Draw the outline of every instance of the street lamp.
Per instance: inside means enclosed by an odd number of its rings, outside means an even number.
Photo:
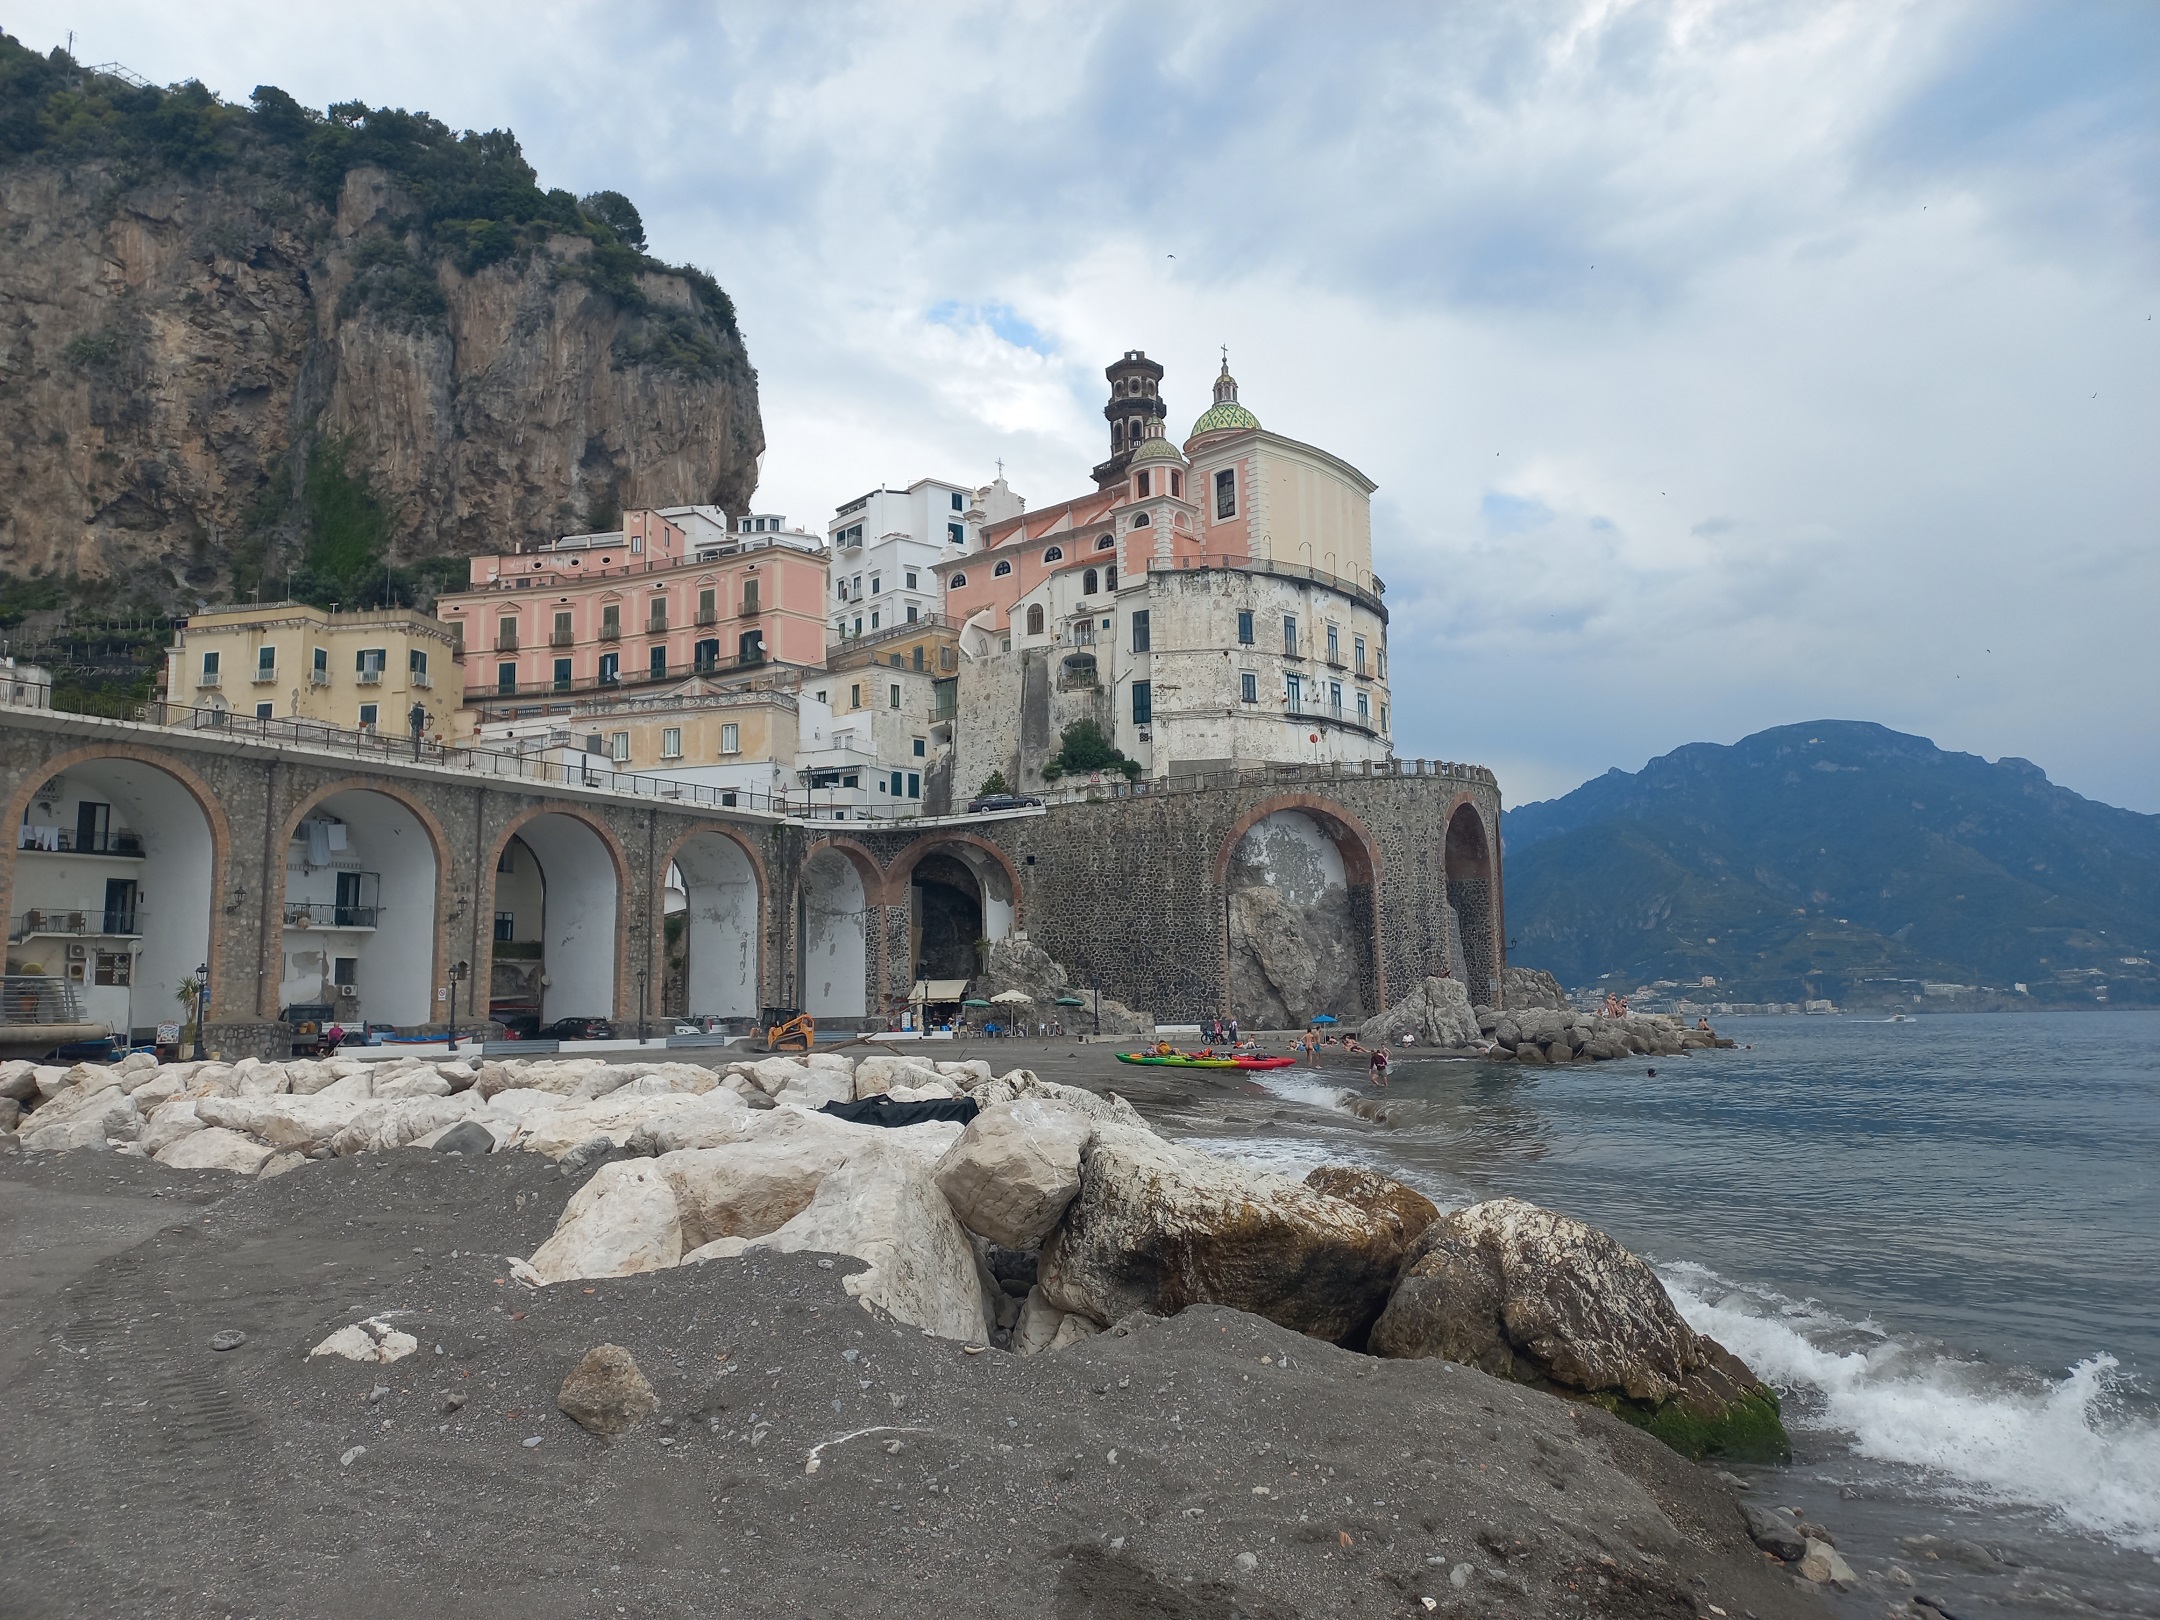
[[[412,737],[414,762],[419,762],[421,755],[422,739],[429,716],[427,710],[423,704],[415,702],[408,714],[408,722]]]
[[[448,1040],[453,1053],[458,1049],[458,1003],[459,989],[470,975],[470,962],[460,959],[451,965],[449,972],[451,983],[451,1016]]]
[[[206,1060],[207,1054],[204,1042],[204,1022],[206,1014],[208,990],[208,967],[206,959],[196,970],[197,989],[194,1025],[195,1029],[192,1057],[197,1063]]]

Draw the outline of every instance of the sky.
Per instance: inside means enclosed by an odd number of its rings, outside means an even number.
[[[2021,755],[2093,798],[2160,813],[2160,8],[2143,0],[2015,3],[1512,0],[1489,4],[777,4],[279,4],[84,2],[9,6],[0,23],[22,40],[172,82],[195,76],[231,100],[269,82],[316,106],[355,98],[517,132],[544,185],[624,191],[640,207],[655,254],[710,269],[733,294],[759,381],[767,443],[757,504],[820,531],[835,506],[879,484],[1006,477],[1035,506],[1083,492],[1106,447],[1103,366],[1131,347],[1162,360],[1173,428],[1203,409],[1221,346],[1264,425],[1342,456],[1375,480],[1375,554],[1391,614],[1397,753],[1490,764],[1511,803],[1544,798],[1677,747],[1816,718],[1869,719],[1983,756]]]

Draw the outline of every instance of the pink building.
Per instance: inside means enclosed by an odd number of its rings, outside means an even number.
[[[694,506],[629,512],[621,531],[561,537],[520,552],[472,558],[468,590],[440,595],[435,611],[463,637],[467,699],[595,692],[629,685],[774,665],[823,667],[828,556],[821,538],[787,527],[778,515],[750,515],[731,522],[717,508]]]

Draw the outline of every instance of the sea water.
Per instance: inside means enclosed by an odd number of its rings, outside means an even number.
[[[1181,1124],[1213,1149],[1291,1171],[1326,1160],[1364,1163],[1398,1174],[1448,1206],[1510,1193],[1598,1224],[1654,1263],[1690,1323],[1720,1339],[1781,1391],[1797,1457],[1790,1469],[1747,1470],[1761,1500],[1800,1506],[1839,1535],[1841,1552],[1881,1583],[1838,1600],[1847,1613],[1874,1615],[1915,1588],[1960,1614],[2160,1614],[2160,1013],[1926,1016],[1900,1022],[1828,1017],[1731,1020],[1723,1029],[1742,1049],[1549,1068],[1399,1055],[1381,1124],[1350,1113],[1347,1100],[1366,1091],[1360,1060],[1256,1074],[1246,1100],[1185,1111]]]

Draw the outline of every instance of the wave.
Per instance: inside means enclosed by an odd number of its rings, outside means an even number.
[[[1286,1069],[1244,1071],[1243,1077],[1284,1101],[1324,1111],[1344,1111],[1359,1093],[1313,1069],[1290,1068]]]
[[[1851,1323],[1764,1291],[1740,1290],[1699,1265],[1660,1267],[1674,1301],[1689,1324],[1729,1347],[1771,1384],[1803,1396],[1787,1418],[1799,1428],[1843,1431],[1857,1456],[1919,1469],[1948,1494],[1993,1504],[2036,1506],[2074,1527],[2140,1552],[2160,1555],[2160,1421],[2131,1407],[2116,1358],[2101,1352],[2079,1362],[2062,1378],[2017,1374],[1901,1342],[1869,1324]]]

